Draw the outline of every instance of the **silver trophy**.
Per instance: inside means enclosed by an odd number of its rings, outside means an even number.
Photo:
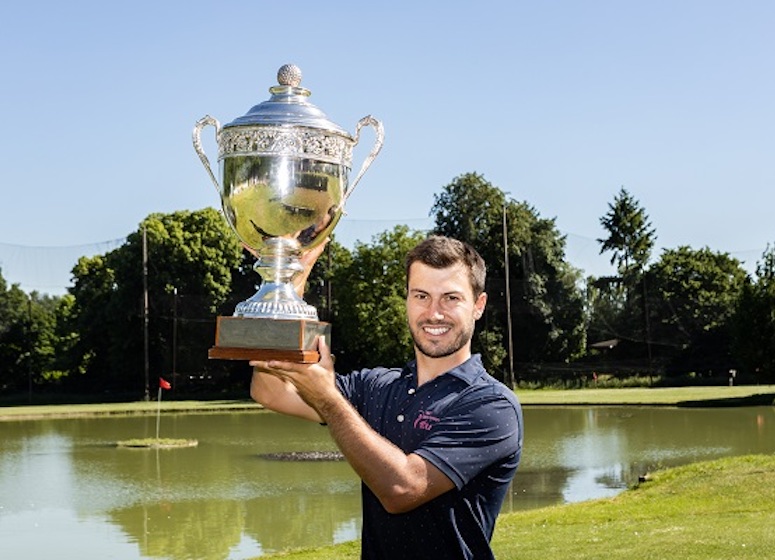
[[[246,114],[223,126],[209,115],[199,120],[192,131],[194,147],[219,194],[225,218],[241,241],[259,256],[254,267],[264,280],[257,293],[237,306],[233,317],[218,317],[216,343],[209,353],[211,358],[236,359],[284,359],[301,362],[317,361],[315,343],[318,336],[330,337],[330,325],[319,321],[316,309],[296,294],[291,281],[303,269],[299,259],[302,254],[316,247],[329,236],[342,216],[345,202],[381,149],[384,136],[382,124],[369,115],[358,121],[354,137],[330,120],[322,111],[308,101],[311,92],[301,86],[301,70],[293,65],[283,65],[278,72],[278,85],[270,87],[271,98],[253,107]],[[349,183],[353,149],[359,142],[361,130],[366,126],[374,127],[375,143],[353,182]],[[209,125],[214,126],[218,150],[219,174],[216,179],[201,143],[201,131]]]

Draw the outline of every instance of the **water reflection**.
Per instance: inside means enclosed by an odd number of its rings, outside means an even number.
[[[358,538],[359,482],[344,462],[286,463],[261,459],[259,455],[266,452],[335,449],[324,428],[266,413],[235,415],[177,416],[163,418],[169,437],[195,437],[201,442],[197,448],[158,450],[114,448],[114,441],[153,434],[153,419],[140,418],[59,420],[0,425],[3,436],[0,458],[0,541],[11,545],[17,557],[33,558],[26,544],[39,533],[41,521],[47,523],[46,535],[68,531],[81,537],[49,545],[48,553],[67,551],[84,558],[104,558],[94,545],[93,523],[121,529],[111,540],[136,545],[128,558],[214,559],[249,557],[293,546],[309,546]],[[67,527],[58,525],[67,518]]]
[[[526,410],[526,436],[523,464],[514,483],[514,492],[521,497],[513,502],[515,509],[523,509],[527,504],[539,506],[611,496],[636,483],[639,477],[655,469],[724,456],[775,452],[775,407],[755,407],[720,409],[699,409],[619,407],[531,407]]]
[[[6,558],[76,557],[86,560],[92,558],[238,560],[292,547],[320,545],[355,539],[360,531],[359,482],[345,462],[283,462],[264,459],[263,454],[293,451],[331,451],[335,448],[324,428],[267,412],[162,417],[162,436],[199,439],[197,448],[162,450],[116,449],[114,441],[154,435],[155,417],[54,420],[0,423],[0,537]],[[509,511],[613,495],[631,485],[648,470],[719,456],[775,451],[775,410],[771,407],[727,409],[693,409],[594,407],[588,408],[532,407],[525,410],[526,432],[524,460],[504,508]]]

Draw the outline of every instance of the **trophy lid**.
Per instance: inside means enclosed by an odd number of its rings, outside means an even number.
[[[277,75],[278,85],[269,88],[271,98],[254,106],[244,115],[225,125],[224,128],[242,126],[296,126],[320,129],[351,138],[350,134],[328,118],[324,112],[307,100],[312,92],[300,86],[302,75],[301,70],[293,64],[286,64],[279,69]]]

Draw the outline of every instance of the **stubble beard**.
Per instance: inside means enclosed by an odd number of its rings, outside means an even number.
[[[422,339],[424,326],[445,326],[445,324],[439,324],[427,322],[417,325],[410,329],[415,348],[422,354],[427,357],[434,358],[443,358],[454,354],[464,347],[471,341],[474,330],[474,322],[472,321],[468,324],[462,326],[455,337],[448,343],[443,345],[433,344]]]

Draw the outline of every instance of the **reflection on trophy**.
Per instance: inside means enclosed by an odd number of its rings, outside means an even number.
[[[210,349],[208,357],[239,360],[274,359],[301,362],[317,362],[316,340],[320,335],[330,340],[330,324],[318,321],[317,310],[297,295],[292,284],[293,277],[303,270],[298,257],[326,240],[342,215],[345,202],[382,147],[383,125],[371,116],[364,117],[357,124],[354,137],[334,123],[319,109],[308,101],[310,91],[300,86],[301,72],[295,65],[284,65],[278,72],[278,85],[270,88],[271,98],[249,109],[248,113],[223,126],[208,115],[197,122],[193,132],[194,147],[219,194],[226,219],[241,241],[259,256],[254,268],[264,279],[258,292],[237,306],[232,317],[218,317],[215,346]],[[375,131],[375,143],[352,184],[348,181],[354,147],[358,144],[363,126],[372,126]],[[201,143],[201,130],[208,125],[214,126],[218,148],[219,178],[215,177]]]

